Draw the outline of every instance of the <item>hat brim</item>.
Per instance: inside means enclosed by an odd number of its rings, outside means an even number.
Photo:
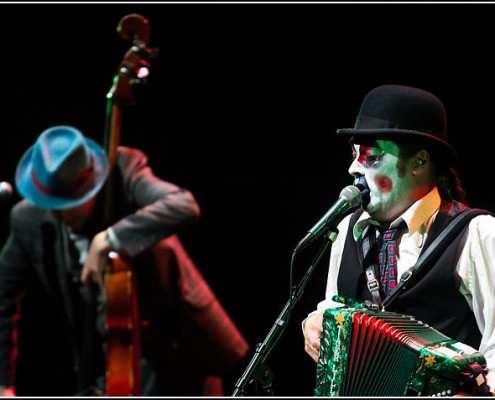
[[[35,205],[42,208],[51,209],[67,209],[77,207],[83,204],[96,195],[104,184],[108,173],[108,163],[106,154],[102,148],[95,142],[87,137],[86,142],[88,147],[94,156],[94,186],[81,197],[76,198],[52,196],[38,190],[32,179],[32,154],[34,146],[30,147],[21,158],[16,169],[15,178],[16,187],[21,196],[22,196]]]
[[[438,149],[442,149],[447,151],[446,155],[448,156],[449,160],[454,162],[458,161],[458,156],[456,151],[451,145],[435,136],[421,131],[392,128],[368,129],[345,128],[336,130],[338,135],[351,138],[380,139],[400,142],[423,143],[421,144],[431,145]]]

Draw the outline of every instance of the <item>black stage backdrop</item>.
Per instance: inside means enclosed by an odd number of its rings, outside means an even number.
[[[347,172],[350,159],[350,147],[334,135],[337,128],[352,127],[363,96],[375,86],[391,83],[417,86],[431,91],[443,100],[448,110],[450,138],[462,160],[460,172],[472,206],[493,209],[493,119],[495,107],[495,4],[279,4],[165,4],[112,3],[108,4],[0,4],[2,39],[0,109],[1,114],[0,179],[12,183],[17,160],[43,130],[56,124],[72,124],[100,143],[103,136],[105,99],[117,67],[129,46],[116,32],[118,21],[127,14],[137,13],[147,17],[151,26],[150,46],[159,48],[160,54],[153,64],[146,91],[136,106],[125,110],[121,144],[139,147],[149,155],[150,164],[158,175],[192,190],[203,208],[202,222],[181,236],[191,255],[254,350],[256,344],[263,341],[289,297],[290,260],[294,246],[335,201],[343,187],[353,183]],[[273,389],[276,396],[309,396],[313,395],[315,365],[304,352],[300,322],[323,296],[327,260],[325,256],[293,311],[287,330],[266,361],[274,373]],[[294,265],[294,282],[305,273],[318,249],[317,244],[304,251]],[[6,235],[9,209],[18,198],[16,191],[11,199],[0,203],[2,241]],[[227,382],[226,395],[230,393],[252,356],[252,352]]]

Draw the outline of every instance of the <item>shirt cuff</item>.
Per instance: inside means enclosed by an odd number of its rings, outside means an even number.
[[[106,239],[111,246],[115,251],[120,252],[122,248],[122,244],[121,243],[115,234],[114,230],[110,227],[106,230]]]

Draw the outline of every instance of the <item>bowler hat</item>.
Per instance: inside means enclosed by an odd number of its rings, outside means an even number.
[[[61,125],[52,127],[42,132],[33,146],[28,149],[21,158],[16,168],[15,179],[17,189],[22,196],[37,206],[48,209],[64,209],[76,207],[84,203],[97,194],[105,181],[108,171],[108,162],[104,150],[94,141],[86,137],[77,129],[71,126]]]
[[[338,129],[337,134],[351,137],[351,141],[357,142],[361,139],[368,138],[417,143],[428,145],[444,151],[451,161],[455,161],[457,157],[456,151],[447,141],[447,122],[446,111],[442,102],[434,95],[424,90],[408,86],[394,85],[385,85],[374,88],[366,95],[361,105],[354,128]]]

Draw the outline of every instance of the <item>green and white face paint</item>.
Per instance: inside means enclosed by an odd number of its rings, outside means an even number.
[[[378,140],[372,144],[352,144],[353,156],[353,160],[348,171],[354,177],[364,177],[370,190],[370,200],[365,209],[373,218],[380,222],[386,223],[390,222],[398,216],[410,206],[414,201],[414,182],[411,174],[408,173],[407,166],[405,171],[403,164],[401,172],[398,167],[399,161],[399,148],[396,143],[390,141]]]

